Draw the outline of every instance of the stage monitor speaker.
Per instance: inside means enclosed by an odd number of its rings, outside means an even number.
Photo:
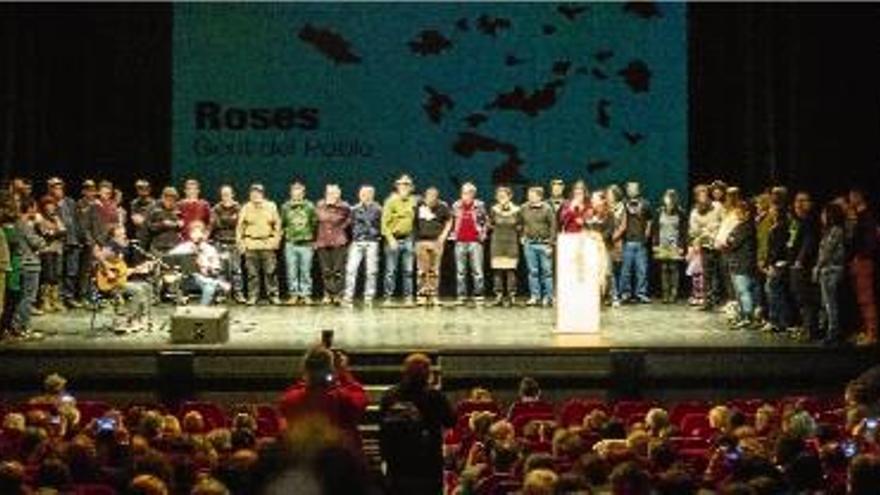
[[[207,306],[178,306],[171,317],[171,342],[175,344],[212,344],[229,342],[229,312],[227,308]]]

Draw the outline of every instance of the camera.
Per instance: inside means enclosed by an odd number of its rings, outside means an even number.
[[[114,418],[107,417],[103,417],[96,420],[96,423],[98,432],[111,432],[116,430],[117,423]]]

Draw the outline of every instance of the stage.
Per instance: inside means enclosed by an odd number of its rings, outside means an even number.
[[[702,312],[683,305],[636,305],[605,309],[602,314],[602,331],[595,335],[562,335],[554,333],[555,310],[551,308],[454,307],[448,300],[444,306],[431,308],[370,308],[259,306],[230,306],[230,342],[217,345],[173,345],[169,343],[168,323],[173,306],[159,306],[154,311],[155,331],[118,335],[103,328],[110,324],[110,310],[103,310],[96,319],[96,330],[91,329],[91,311],[81,310],[35,317],[34,328],[44,335],[44,339],[7,344],[5,348],[50,349],[148,349],[155,350],[183,348],[245,350],[301,350],[316,342],[322,329],[334,329],[336,346],[355,351],[397,351],[424,349],[440,352],[447,350],[529,350],[681,347],[789,347],[802,345],[788,338],[755,331],[729,330],[720,314]]]
[[[90,330],[90,312],[83,310],[37,317],[33,326],[44,333],[44,339],[6,343],[0,347],[0,389],[14,396],[35,390],[44,374],[57,370],[72,380],[78,390],[97,396],[112,396],[122,390],[125,395],[170,400],[185,397],[199,397],[222,401],[271,399],[296,376],[302,351],[319,340],[320,329],[335,329],[335,345],[349,353],[355,373],[377,394],[399,378],[399,364],[407,353],[417,350],[428,353],[434,360],[445,390],[457,395],[474,385],[488,386],[505,395],[513,392],[523,375],[539,377],[549,396],[587,394],[607,397],[702,398],[798,391],[839,391],[846,382],[880,360],[877,349],[827,348],[757,331],[729,330],[720,313],[705,313],[685,306],[655,304],[605,309],[602,315],[602,333],[591,337],[553,334],[554,310],[542,308],[377,308],[232,306],[229,343],[172,345],[167,327],[172,306],[155,308],[156,330],[121,336],[102,329]],[[95,320],[99,327],[109,322],[110,314],[102,314]]]

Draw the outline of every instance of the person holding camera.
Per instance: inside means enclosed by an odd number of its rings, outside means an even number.
[[[308,350],[302,360],[302,378],[283,393],[279,403],[279,410],[288,425],[307,418],[319,418],[325,420],[345,434],[353,448],[359,449],[361,444],[358,425],[366,409],[369,399],[362,384],[356,379],[349,369],[347,356],[340,351],[331,349],[323,343]]]

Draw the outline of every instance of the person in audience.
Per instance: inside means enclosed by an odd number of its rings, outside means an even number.
[[[276,273],[277,261],[275,251],[279,248],[281,237],[281,220],[275,203],[266,199],[263,185],[256,183],[251,185],[249,193],[249,201],[242,207],[236,231],[236,243],[244,254],[248,279],[248,292],[247,305],[255,305],[259,298],[262,286],[270,303],[278,306],[280,302]]]
[[[131,495],[169,495],[170,493],[166,484],[163,480],[156,476],[148,474],[142,474],[133,478],[128,488],[128,493]]]
[[[526,203],[521,207],[523,254],[526,262],[529,293],[529,298],[525,305],[530,306],[544,305],[548,306],[552,305],[554,284],[553,279],[553,247],[555,243],[557,232],[557,220],[553,207],[543,199],[544,191],[539,185],[528,188]]]
[[[819,245],[817,259],[813,275],[814,281],[819,284],[822,304],[825,317],[825,336],[822,342],[827,345],[837,345],[840,341],[840,331],[839,288],[843,280],[845,259],[845,234],[844,230],[845,214],[842,208],[834,203],[828,203],[821,213],[822,235]]]
[[[858,335],[858,343],[865,345],[873,345],[877,343],[877,335],[878,322],[875,289],[875,265],[877,254],[877,233],[878,229],[875,214],[870,208],[865,192],[858,188],[852,188],[848,196],[850,208],[851,223],[850,234],[848,238],[849,251],[848,260],[848,268],[861,318],[861,331]]]
[[[850,463],[848,470],[847,483],[847,493],[850,495],[867,495],[876,493],[878,485],[880,487],[880,458],[875,454],[861,454],[854,457]]]
[[[328,184],[325,189],[325,197],[316,204],[317,230],[315,246],[321,269],[324,292],[322,304],[327,305],[336,305],[341,304],[345,288],[345,274],[347,248],[349,240],[348,229],[352,222],[352,209],[341,197],[341,190],[337,184]]]
[[[554,495],[559,478],[557,474],[553,471],[548,469],[535,469],[526,474],[523,482],[522,495]]]
[[[244,296],[244,287],[242,273],[242,255],[236,243],[236,229],[241,209],[241,205],[235,200],[235,191],[231,185],[222,185],[219,190],[220,199],[211,209],[211,221],[209,230],[211,238],[221,258],[222,266],[222,275],[231,285],[231,293],[233,301],[238,304],[243,304],[247,301]]]
[[[177,204],[181,220],[180,231],[181,235],[185,240],[189,240],[189,236],[192,232],[190,229],[191,224],[198,222],[205,226],[210,226],[211,216],[211,207],[209,203],[200,197],[201,193],[200,184],[198,180],[190,178],[186,180],[184,184],[183,198]]]
[[[629,461],[620,464],[614,468],[610,475],[611,493],[614,495],[650,495],[651,492],[650,479],[647,473],[635,462]]]
[[[490,244],[490,265],[493,273],[494,305],[509,307],[515,305],[518,286],[517,275],[517,269],[519,257],[520,233],[522,226],[521,208],[512,202],[512,191],[509,187],[503,186],[496,189],[496,203],[490,208],[488,216],[488,229],[491,233]]]
[[[178,192],[172,187],[165,187],[162,192],[160,201],[150,209],[146,220],[150,233],[150,251],[154,256],[163,256],[180,242],[180,230],[182,222],[177,204]]]
[[[386,199],[382,210],[381,233],[385,241],[385,255],[384,296],[383,307],[390,307],[394,305],[393,298],[396,292],[399,271],[401,278],[402,295],[406,305],[411,305],[414,294],[414,250],[413,231],[415,222],[417,198],[413,196],[413,181],[408,175],[404,174],[395,181],[394,192]]]
[[[671,425],[668,412],[664,409],[660,408],[651,408],[646,414],[644,424],[647,431],[653,438],[666,438],[671,436]]]
[[[301,181],[294,181],[290,187],[290,197],[281,207],[280,215],[284,240],[284,255],[286,267],[288,304],[295,305],[310,305],[312,294],[312,262],[314,254],[314,243],[317,226],[317,218],[314,205],[306,196],[306,187]]]
[[[661,301],[666,304],[675,303],[679,296],[679,286],[681,275],[681,265],[687,244],[687,221],[684,213],[679,204],[678,192],[670,188],[664,193],[663,202],[657,213],[657,227],[653,231],[654,258],[659,261],[661,276]]]
[[[439,190],[435,187],[430,187],[425,190],[423,198],[417,202],[414,230],[416,256],[418,296],[417,304],[424,306],[439,304],[439,290],[441,265],[446,242],[452,225],[451,211],[447,203],[439,199]]]
[[[488,216],[484,203],[476,198],[477,188],[473,183],[468,182],[461,185],[461,197],[452,204],[453,225],[452,230],[455,243],[455,252],[457,304],[461,306],[467,303],[469,292],[475,305],[482,305],[484,293],[483,252],[483,243],[487,234]],[[468,291],[468,278],[471,279],[471,292]]]
[[[302,360],[302,379],[286,390],[280,399],[279,410],[289,426],[300,419],[315,416],[322,418],[345,434],[354,445],[360,446],[359,422],[368,404],[368,398],[363,387],[349,370],[347,356],[340,351],[333,351],[322,346],[315,346],[308,350]]]
[[[441,493],[443,485],[443,468],[442,439],[443,429],[453,427],[456,421],[451,404],[432,382],[431,361],[425,354],[412,354],[406,358],[403,364],[400,382],[386,391],[383,395],[380,404],[380,446],[383,459],[387,465],[387,477],[392,494],[425,493]]]
[[[382,210],[380,205],[375,202],[375,188],[370,185],[362,185],[358,192],[358,202],[351,210],[351,239],[345,271],[345,285],[344,304],[352,308],[356,288],[357,276],[363,262],[365,272],[363,295],[365,306],[371,307],[376,296],[379,265],[379,248],[381,237],[381,222]]]

